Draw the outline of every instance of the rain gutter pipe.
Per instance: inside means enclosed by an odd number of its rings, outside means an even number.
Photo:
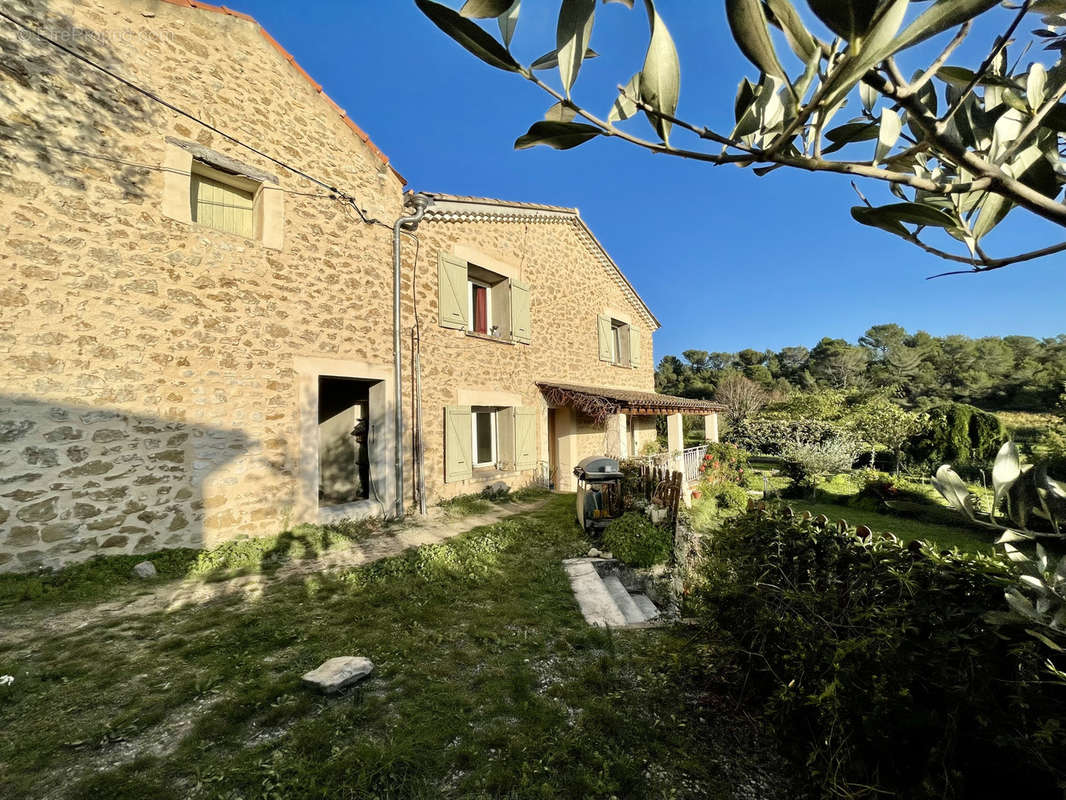
[[[404,208],[410,208],[414,211],[411,215],[397,219],[393,227],[394,282],[393,301],[394,384],[395,390],[395,464],[396,490],[394,515],[397,520],[404,518],[404,457],[403,434],[402,361],[401,338],[401,231],[415,231],[427,208],[433,202],[429,195],[408,193],[404,199]]]

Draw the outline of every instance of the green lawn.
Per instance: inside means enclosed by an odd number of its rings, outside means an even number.
[[[14,675],[14,685],[0,690],[0,797],[140,798],[585,798],[731,797],[739,784],[761,797],[795,797],[774,750],[760,743],[756,727],[733,696],[716,693],[714,649],[687,627],[615,632],[589,628],[580,617],[559,561],[588,548],[572,518],[572,496],[559,496],[533,513],[481,527],[450,541],[353,569],[269,582],[260,592],[176,611],[87,625],[61,638],[39,634],[0,644],[0,674]],[[330,657],[344,654],[369,656],[378,668],[363,685],[340,696],[326,699],[300,687],[298,676]],[[9,616],[40,609],[41,599],[7,607]]]

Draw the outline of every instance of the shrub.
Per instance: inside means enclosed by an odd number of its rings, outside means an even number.
[[[763,416],[786,420],[797,419],[809,419],[825,421],[838,421],[846,414],[848,396],[846,392],[835,389],[821,389],[813,392],[793,392],[783,401],[768,406],[763,412]]]
[[[700,467],[700,471],[705,482],[711,484],[726,482],[739,483],[743,480],[743,476],[748,464],[749,454],[735,445],[728,443],[708,443],[707,452]]]
[[[852,437],[842,434],[835,438],[824,442],[798,442],[790,444],[783,450],[782,456],[784,460],[783,470],[799,487],[814,490],[820,476],[844,472],[851,469],[859,450],[859,442]]]
[[[741,511],[747,508],[749,496],[743,486],[733,483],[721,483],[708,486],[707,497],[715,500],[719,509],[725,509],[735,511]]]
[[[1002,422],[995,415],[962,403],[950,403],[929,409],[925,415],[924,430],[910,440],[905,449],[915,463],[934,468],[944,463],[960,465],[983,465],[991,462],[1007,434]]]
[[[1066,479],[1066,424],[1041,432],[1034,449],[1042,454],[1041,460],[1055,476],[1061,479]]]
[[[670,532],[652,523],[642,512],[627,512],[606,527],[603,537],[604,547],[623,562],[636,567],[647,567],[666,562],[673,550],[673,537]]]
[[[859,797],[889,795],[913,798],[996,796],[1057,797],[1066,778],[1066,687],[1049,677],[1052,651],[1026,632],[1026,624],[998,624],[985,612],[1004,609],[1004,588],[1013,578],[1005,560],[947,552],[873,536],[862,542],[854,532],[764,509],[728,522],[705,547],[702,579],[695,600],[707,623],[735,647],[736,664],[724,666],[719,653],[712,668],[716,676],[735,668],[786,742],[790,742],[820,787],[819,796]],[[1063,656],[1053,653],[1061,671]]]
[[[750,453],[773,456],[780,456],[786,447],[797,442],[820,444],[830,441],[842,436],[850,436],[843,427],[829,422],[807,419],[795,420],[755,419],[742,422],[731,428],[723,439]]]

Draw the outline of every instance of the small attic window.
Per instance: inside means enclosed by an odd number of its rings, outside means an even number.
[[[217,169],[194,159],[190,183],[190,209],[192,221],[221,231],[249,238],[257,238],[256,223],[256,202],[261,184],[246,177]]]

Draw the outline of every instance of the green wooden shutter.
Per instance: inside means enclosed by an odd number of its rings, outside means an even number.
[[[531,344],[531,338],[530,288],[528,284],[511,279],[511,327],[513,340],[520,343]]]
[[[629,348],[630,352],[630,363],[633,368],[639,367],[640,363],[641,333],[640,329],[632,325],[629,326],[630,344]]]
[[[444,327],[458,329],[469,329],[469,317],[467,263],[450,255],[441,253],[439,259],[439,324]]]
[[[613,334],[611,322],[611,318],[603,315],[599,315],[597,320],[598,326],[598,338],[599,360],[610,362],[612,361],[612,338]]]
[[[503,339],[511,339],[513,328],[513,316],[511,300],[512,292],[510,279],[505,279],[493,285],[489,289],[491,300],[491,317],[489,321],[490,326],[497,326],[497,335]]]
[[[537,464],[537,412],[535,408],[522,407],[514,409],[515,451],[516,470],[522,470],[534,469]]]
[[[254,234],[254,196],[252,192],[226,184],[207,176],[193,173],[191,177],[191,192],[193,197],[192,216],[193,221],[222,231],[251,238]]]
[[[503,470],[516,470],[516,444],[517,434],[515,424],[514,408],[500,408],[497,413],[497,457],[499,468]]]
[[[450,406],[445,408],[445,482],[453,482],[470,478],[472,474],[471,448],[472,444],[472,423],[471,406]]]

